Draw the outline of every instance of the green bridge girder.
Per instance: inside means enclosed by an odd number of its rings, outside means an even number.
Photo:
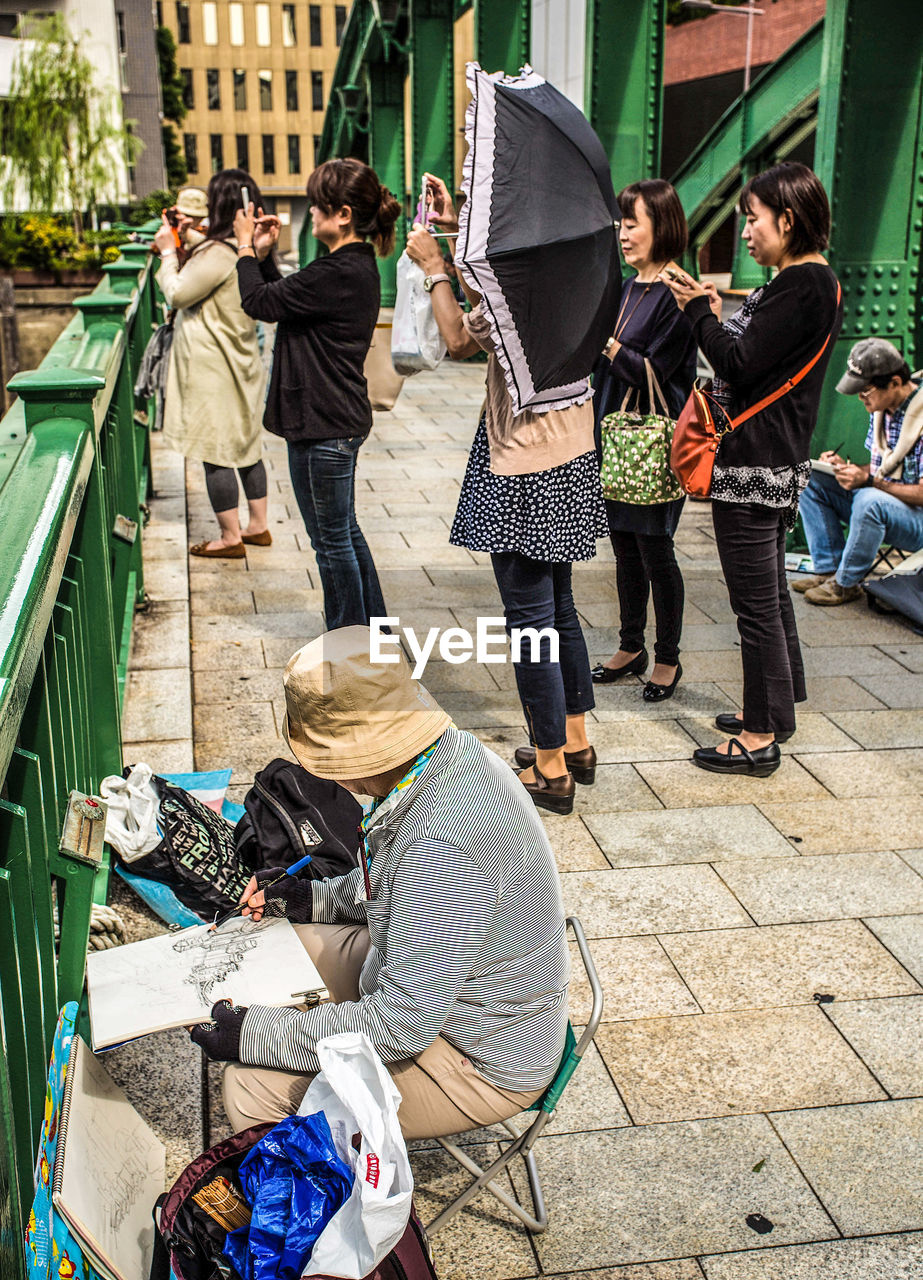
[[[815,135],[815,167],[831,197],[833,220],[830,259],[843,284],[846,320],[832,362],[840,368],[852,342],[876,334],[893,340],[913,366],[923,364],[923,294],[920,287],[920,259],[923,242],[923,24],[919,20],[919,0],[828,0],[826,19],[810,29],[733,103],[673,176],[690,224],[690,266],[698,251],[733,212],[740,187],[753,173],[794,153]],[[473,55],[486,69],[513,72],[529,57],[531,0],[358,0],[353,4],[336,68],[319,157],[353,153],[369,160],[411,213],[419,194],[414,188],[423,169],[452,174],[459,117],[455,89],[460,59]],[[665,0],[586,0],[585,110],[609,154],[615,185],[660,173]],[[854,403],[834,394],[832,377],[823,399],[816,447],[842,441],[859,457],[866,429]],[[734,285],[754,286],[766,278],[743,253],[734,264]],[[385,306],[393,301],[394,258],[381,264]],[[315,252],[309,233],[302,233],[302,262]],[[462,18],[470,12],[474,34],[459,38]]]

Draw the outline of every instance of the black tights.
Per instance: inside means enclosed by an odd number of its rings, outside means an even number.
[[[648,535],[613,531],[610,536],[616,559],[616,578],[620,609],[620,648],[626,652],[635,653],[643,648],[649,595],[652,595],[656,627],[655,662],[670,666],[678,665],[684,603],[684,583],[674,553],[673,540],[670,535]]]
[[[239,495],[237,479],[233,468],[216,465],[205,462],[204,466],[207,490],[212,509],[217,513],[237,508]],[[266,498],[267,492],[267,478],[264,464],[261,458],[257,463],[247,467],[237,468],[246,498],[250,501]]]

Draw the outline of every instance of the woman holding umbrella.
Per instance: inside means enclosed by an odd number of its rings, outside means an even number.
[[[488,352],[486,408],[477,428],[450,538],[453,544],[489,553],[504,607],[507,631],[516,628],[556,629],[559,639],[559,662],[551,661],[549,640],[543,636],[538,661],[518,661],[515,665],[517,684],[533,746],[516,750],[521,779],[537,806],[562,815],[573,811],[575,782],[590,784],[595,780],[596,754],[586,735],[585,714],[595,705],[588,656],[571,591],[572,561],[593,558],[597,539],[607,533],[593,438],[593,418],[590,400],[541,414],[525,411],[515,416],[494,340],[479,297],[464,286],[474,309],[466,315],[455,299],[435,236],[417,226],[408,238],[407,253],[425,272],[435,318],[452,359],[463,359],[481,350]],[[434,222],[445,231],[457,226],[454,207],[443,181],[426,174],[433,196]]]
[[[649,403],[647,364],[661,388],[672,417],[677,417],[695,381],[696,348],[690,323],[658,276],[667,263],[680,257],[686,247],[688,233],[685,217],[675,189],[663,179],[650,179],[627,186],[617,197],[622,214],[619,236],[624,259],[637,273],[624,291],[615,328],[594,371],[594,411],[598,428],[604,416],[619,409],[627,393],[640,395],[638,413],[657,413],[657,406]],[[684,603],[683,579],[674,553],[673,539],[685,499],[645,504],[606,500],[610,537],[616,558],[616,579],[620,610],[620,648],[608,661],[592,669],[593,682],[605,685],[624,675],[645,673],[649,661],[644,642],[648,597],[652,595],[656,626],[655,665],[641,696],[647,701],[660,701],[671,697],[681,676],[679,649]]]

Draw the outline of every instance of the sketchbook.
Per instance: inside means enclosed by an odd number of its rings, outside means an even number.
[[[264,920],[257,924],[239,916],[212,932],[207,924],[87,955],[87,982],[93,1047],[96,1051],[158,1031],[208,1021],[213,1003],[226,998],[238,1005],[294,1006],[303,1002],[306,993],[325,993],[323,981],[288,920]]]
[[[831,463],[824,460],[816,459],[811,459],[811,467],[813,471],[821,472],[825,474],[832,475],[836,475],[836,469]]]
[[[51,1187],[52,1203],[101,1273],[117,1280],[134,1280],[149,1275],[154,1241],[152,1211],[155,1201],[163,1193],[165,1181],[165,1148],[79,1036],[74,1037],[68,1062]]]

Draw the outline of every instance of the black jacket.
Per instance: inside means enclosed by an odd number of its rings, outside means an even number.
[[[699,345],[718,375],[730,385],[732,392],[732,418],[774,391],[803,368],[818,352],[827,337],[831,335],[824,354],[806,377],[794,389],[722,439],[716,459],[721,466],[791,467],[809,459],[824,377],[842,321],[842,303],[837,306],[837,281],[827,264],[806,263],[785,268],[766,287],[743,334],[736,338],[713,317],[707,299],[696,297],[685,307]]]
[[[278,322],[270,386],[264,416],[266,430],[290,440],[330,439],[366,435],[373,424],[363,366],[372,339],[380,305],[380,281],[373,248],[367,243],[350,243],[283,279],[270,256],[261,263],[248,256],[238,260],[238,277],[243,310],[254,319]]]

